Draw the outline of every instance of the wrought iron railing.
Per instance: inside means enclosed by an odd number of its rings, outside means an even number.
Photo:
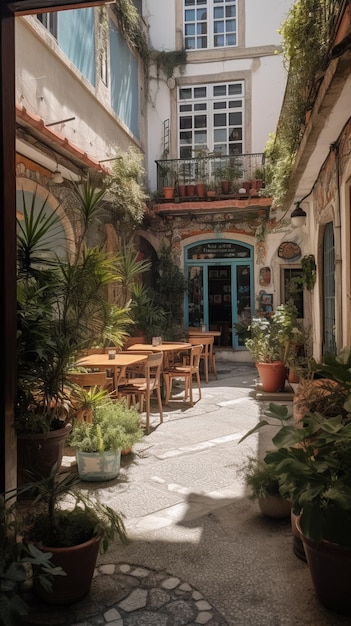
[[[171,187],[179,191],[184,186],[204,184],[207,190],[219,191],[222,181],[229,181],[231,185],[231,191],[235,192],[244,188],[248,190],[254,186],[252,181],[261,181],[261,186],[264,186],[265,175],[264,158],[263,153],[256,153],[231,156],[224,156],[213,154],[190,159],[177,159],[157,160],[157,188],[159,192],[165,187]]]

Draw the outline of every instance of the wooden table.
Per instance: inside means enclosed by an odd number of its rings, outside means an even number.
[[[165,342],[156,346],[151,344],[133,344],[127,348],[127,352],[132,352],[134,351],[139,352],[143,351],[158,352],[162,352],[164,355],[164,367],[167,367],[169,363],[169,355],[179,352],[189,350],[192,346],[192,344],[187,342]]]
[[[86,368],[96,368],[100,370],[113,370],[115,387],[117,387],[119,379],[127,367],[147,361],[147,354],[134,354],[132,352],[125,352],[121,353],[117,352],[114,359],[110,359],[108,354],[93,354],[83,357],[77,361],[77,365]]]

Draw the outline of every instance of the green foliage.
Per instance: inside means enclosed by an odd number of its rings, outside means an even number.
[[[147,196],[142,186],[145,175],[145,171],[143,163],[143,155],[141,151],[133,146],[130,146],[127,151],[123,153],[117,149],[116,152],[116,158],[113,162],[112,169],[112,174],[106,177],[105,182],[112,200],[113,213],[121,228],[127,232],[131,230],[141,223],[145,212],[145,203]]]
[[[19,618],[28,614],[28,607],[21,594],[21,586],[32,573],[32,566],[41,567],[39,575],[41,584],[50,591],[52,575],[64,575],[63,569],[52,565],[51,560],[52,554],[48,553],[44,554],[35,546],[31,544],[26,545],[19,540],[16,516],[16,505],[13,501],[15,493],[11,493],[0,496],[0,624],[7,626],[16,626],[19,622]]]
[[[338,3],[328,0],[297,0],[291,7],[279,31],[283,41],[284,60],[289,72],[283,105],[275,138],[271,137],[266,149],[266,178],[265,193],[273,197],[273,206],[278,206],[284,203],[288,191],[289,179],[304,129],[305,114],[312,108],[318,88],[318,80],[327,67],[329,60],[329,52],[330,34],[335,22],[335,18],[339,8]]]
[[[179,50],[172,50],[168,51],[164,50],[157,52],[155,56],[158,77],[161,69],[167,78],[171,78],[173,76],[175,67],[179,67],[181,75],[184,71],[187,60],[187,51],[183,48]]]
[[[267,362],[280,361],[287,363],[292,353],[296,353],[296,346],[301,336],[301,330],[297,323],[297,311],[296,306],[285,304],[277,307],[270,316],[254,316],[249,327],[250,333],[250,337],[245,341],[245,345],[256,362]]]
[[[132,1],[133,0],[116,0],[113,4],[113,9],[117,17],[119,26],[124,36],[124,37],[131,47],[136,48],[144,61],[147,62],[149,58],[150,52],[148,35],[143,26],[141,18]]]
[[[302,273],[301,277],[296,277],[293,279],[295,283],[305,286],[309,291],[313,289],[316,281],[316,272],[317,266],[316,268],[315,258],[313,254],[309,254],[311,255],[306,255],[301,259]]]
[[[100,552],[105,553],[110,543],[117,538],[124,543],[128,542],[122,516],[89,494],[85,495],[76,488],[80,478],[76,474],[58,473],[54,470],[50,476],[34,483],[30,483],[20,491],[34,497],[33,503],[26,521],[28,525],[27,532],[29,540],[47,547],[64,547],[78,545],[97,535],[101,536]],[[68,497],[73,503],[72,508],[60,507],[60,503]]]
[[[158,301],[161,302],[166,314],[167,321],[167,325],[181,324],[182,316],[182,306],[185,293],[187,289],[187,282],[182,272],[174,261],[172,256],[172,252],[171,248],[164,245],[160,249],[158,253],[158,257],[155,269],[155,289]]]
[[[280,496],[278,476],[277,477],[272,464],[268,465],[268,464],[253,457],[249,457],[245,465],[241,468],[240,472],[243,474],[246,485],[251,488],[251,493],[250,497],[253,499],[262,499],[270,495]]]
[[[160,329],[165,322],[166,318],[165,312],[162,306],[159,304],[153,291],[139,283],[135,283],[132,287],[131,292],[131,314],[135,327],[137,331],[149,338],[160,334]]]
[[[72,431],[67,442],[71,447],[76,448],[85,452],[109,452],[131,447],[135,443],[142,439],[143,432],[140,426],[140,416],[137,410],[133,407],[128,408],[125,399],[113,400],[106,398],[92,403],[92,418],[91,422],[75,420]]]
[[[272,439],[275,449],[266,453],[264,460],[268,465],[272,465],[278,477],[281,494],[292,501],[294,514],[301,514],[300,524],[304,536],[315,542],[326,540],[351,549],[351,361],[351,347],[345,347],[337,357],[328,357],[320,367],[321,371],[341,389],[344,399],[343,412],[333,416],[310,410],[304,415],[303,423],[292,423],[288,407],[271,404],[266,415],[270,421],[262,420],[241,439],[241,441],[261,428],[272,424],[272,419],[280,421],[280,428]]]
[[[81,219],[82,233],[74,252],[60,257],[53,250],[52,238],[59,220],[57,212],[49,213],[45,199],[36,211],[36,195],[34,194],[30,207],[26,205],[26,199],[23,193],[24,219],[18,222],[17,255],[17,373],[16,429],[20,432],[44,432],[57,427],[57,422],[66,420],[70,409],[70,401],[65,391],[68,371],[77,352],[98,342],[103,342],[106,335],[117,343],[121,343],[127,325],[130,321],[127,308],[121,308],[106,302],[106,288],[109,283],[119,281],[120,277],[116,269],[115,260],[100,246],[91,247],[85,242],[89,235],[89,227],[102,216],[100,204],[105,195],[87,181],[80,186],[76,186],[77,209]]]

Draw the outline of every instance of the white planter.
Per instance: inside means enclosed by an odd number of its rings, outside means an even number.
[[[76,449],[76,456],[79,476],[82,480],[91,481],[101,481],[110,480],[118,476],[120,469],[120,460],[121,454],[120,450],[112,452],[96,453],[87,453]]]

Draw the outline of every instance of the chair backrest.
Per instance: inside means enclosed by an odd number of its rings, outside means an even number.
[[[86,373],[73,373],[67,376],[68,380],[72,383],[77,385],[83,388],[87,388],[96,387],[103,388],[108,385],[108,380],[106,372],[88,372]]]
[[[201,342],[203,346],[203,350],[201,356],[201,358],[207,358],[207,356],[212,353],[211,352],[213,345],[214,341],[214,337],[212,336],[203,337],[197,336],[193,336],[189,337],[189,342],[193,345],[197,345]]]
[[[126,338],[123,344],[122,349],[123,350],[127,350],[128,347],[137,344],[141,344],[146,343],[146,338],[143,336],[138,336],[136,337],[130,337]]]
[[[156,389],[160,384],[160,380],[163,362],[163,355],[162,351],[157,353],[150,353],[147,360],[144,365],[145,376],[147,381],[147,385],[148,385],[150,389]]]
[[[190,350],[190,368],[191,372],[195,372],[198,370],[202,351],[203,349],[203,345],[201,344],[195,344]]]

